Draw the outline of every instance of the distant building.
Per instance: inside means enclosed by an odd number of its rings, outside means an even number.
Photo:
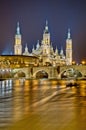
[[[70,36],[70,31],[68,28],[68,34],[66,42],[66,56],[64,53],[63,48],[61,48],[60,53],[59,55],[58,51],[57,46],[55,50],[53,48],[52,43],[50,39],[50,33],[48,27],[48,21],[46,21],[46,23],[43,34],[43,38],[41,42],[40,43],[38,39],[37,43],[35,48],[33,44],[33,47],[31,53],[29,53],[28,48],[26,43],[24,54],[23,52],[22,54],[22,50],[21,37],[19,24],[17,24],[17,34],[15,36],[14,54],[17,55],[35,56],[39,58],[39,65],[54,65],[52,66],[61,65],[72,65],[72,40]]]
[[[0,69],[4,70],[3,69],[17,68],[31,66],[29,67],[33,66],[37,66],[37,65],[39,61],[39,59],[37,57],[33,56],[19,55],[0,55]]]

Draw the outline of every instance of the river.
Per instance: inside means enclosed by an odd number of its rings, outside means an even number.
[[[33,80],[27,79],[10,79],[8,80],[0,81],[0,128],[5,128],[5,129],[19,121],[28,116],[26,115],[30,115],[30,114],[35,112],[38,106],[43,106],[43,103],[46,104],[44,103],[48,104],[48,100],[53,99],[57,94],[61,96],[61,93],[65,93],[70,94],[70,90],[72,93],[74,98],[76,97],[75,94],[78,94],[78,97],[86,97],[86,81],[82,80],[81,81],[77,81],[79,85],[77,88],[73,86],[67,88],[66,86],[66,82],[68,82],[64,80],[50,79],[31,79]],[[84,102],[85,104],[85,100],[84,98]],[[54,94],[56,95],[53,95]]]

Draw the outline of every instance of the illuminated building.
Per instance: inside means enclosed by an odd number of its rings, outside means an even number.
[[[20,33],[19,23],[17,26],[17,33],[15,37],[14,54],[21,55],[31,56],[35,56],[39,58],[39,65],[50,65],[54,66],[61,65],[71,65],[72,63],[72,39],[70,37],[70,30],[68,30],[68,36],[66,42],[66,54],[65,56],[62,46],[59,54],[57,47],[56,47],[55,51],[54,49],[50,38],[50,34],[48,26],[48,21],[46,21],[46,24],[43,32],[43,36],[42,41],[40,41],[38,40],[35,48],[33,44],[33,47],[31,53],[29,53],[28,48],[26,43],[25,50],[22,54],[21,34]]]
[[[70,29],[68,29],[68,34],[66,42],[66,65],[72,65],[72,40],[70,36]]]
[[[22,50],[21,37],[20,31],[19,22],[17,24],[17,28],[16,32],[15,39],[14,51],[14,55],[22,55]]]

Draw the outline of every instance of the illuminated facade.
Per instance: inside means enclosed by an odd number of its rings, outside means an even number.
[[[19,55],[34,56],[38,57],[39,59],[39,65],[50,65],[54,66],[59,65],[71,65],[72,63],[72,39],[70,37],[70,30],[68,30],[68,36],[66,42],[66,55],[65,55],[62,47],[59,54],[57,47],[56,48],[54,51],[50,37],[50,33],[48,27],[48,21],[46,21],[46,24],[44,29],[42,41],[41,42],[38,40],[35,48],[33,44],[33,47],[31,53],[29,53],[27,45],[25,46],[25,50],[23,54],[22,51],[21,37],[19,25],[17,25],[17,33],[15,37],[15,42],[14,51],[15,49],[14,54],[17,55],[15,54]]]
[[[70,36],[70,29],[68,29],[68,34],[66,42],[66,65],[72,65],[72,40]]]
[[[22,50],[21,37],[20,31],[19,22],[17,24],[17,28],[15,38],[14,53],[16,55],[22,55]]]

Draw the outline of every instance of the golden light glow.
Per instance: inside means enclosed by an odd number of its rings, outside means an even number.
[[[84,61],[81,62],[83,66],[84,65],[86,64],[86,61],[82,60]]]
[[[75,65],[77,63],[74,61],[72,61],[72,65]]]

